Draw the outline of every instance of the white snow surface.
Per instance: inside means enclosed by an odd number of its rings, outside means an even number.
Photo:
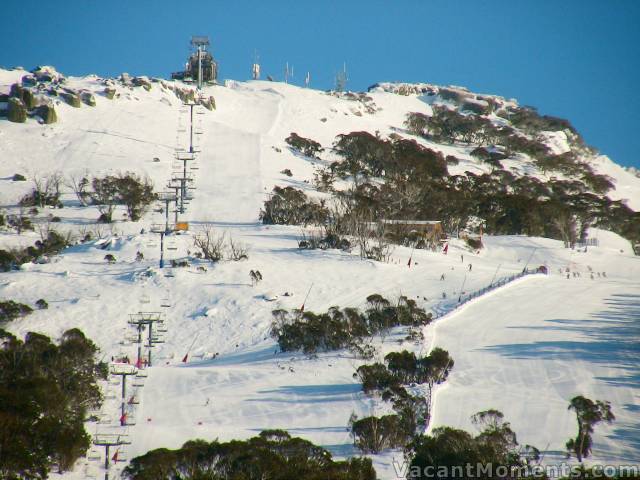
[[[193,438],[228,440],[253,436],[267,428],[281,428],[328,448],[338,458],[356,455],[346,426],[351,413],[364,416],[390,411],[390,405],[363,394],[352,373],[364,362],[343,351],[310,357],[280,353],[269,334],[272,309],[299,308],[313,283],[305,309],[324,312],[329,306],[362,307],[368,294],[379,293],[391,299],[404,294],[443,316],[424,329],[425,340],[417,344],[405,340],[401,330],[378,342],[378,362],[390,351],[408,349],[424,354],[436,345],[450,351],[456,363],[450,378],[436,390],[431,428],[444,425],[472,430],[470,415],[491,408],[502,410],[523,444],[532,444],[546,452],[545,462],[561,461],[565,441],[575,433],[575,416],[566,409],[570,398],[580,394],[610,402],[617,419],[612,425],[596,427],[592,462],[616,464],[640,460],[640,349],[640,258],[633,256],[629,242],[608,231],[591,231],[601,244],[586,251],[566,249],[556,240],[518,236],[485,237],[486,249],[470,252],[463,243],[452,239],[448,254],[414,251],[412,268],[406,267],[411,251],[397,246],[388,264],[362,260],[355,254],[334,251],[299,251],[300,227],[260,225],[259,210],[274,185],[290,185],[316,195],[310,184],[315,165],[326,164],[326,160],[312,160],[290,152],[284,140],[292,131],[330,147],[336,135],[362,129],[387,135],[401,128],[407,111],[429,112],[430,107],[416,96],[402,96],[380,90],[369,93],[379,110],[366,114],[360,102],[280,83],[254,81],[205,88],[205,93],[216,98],[217,110],[196,116],[199,155],[193,200],[183,219],[190,222],[190,232],[170,237],[167,258],[185,258],[199,229],[207,225],[249,246],[249,260],[239,262],[223,261],[213,266],[195,259],[189,268],[175,268],[170,278],[158,266],[158,236],[148,232],[150,224],[163,222],[162,213],[150,212],[139,222],[118,221],[111,227],[95,227],[96,208],[80,206],[70,191],[63,196],[65,208],[40,212],[61,217],[60,228],[76,232],[84,229],[101,234],[109,242],[89,242],[68,248],[48,264],[25,264],[20,271],[0,274],[0,297],[31,304],[43,297],[51,306],[7,325],[18,336],[33,330],[58,337],[68,328],[79,327],[98,344],[105,359],[127,355],[135,359],[135,346],[129,343],[128,314],[140,311],[164,311],[167,321],[166,342],[154,348],[154,365],[135,394],[141,402],[130,411],[135,424],[126,428],[132,444],[121,448],[119,458],[127,460],[158,447],[176,448]],[[88,172],[92,175],[129,170],[148,175],[158,187],[170,179],[174,149],[186,145],[187,116],[175,94],[154,83],[152,89],[117,87],[120,97],[111,101],[97,93],[97,107],[57,105],[59,123],[43,126],[30,119],[25,125],[0,121],[0,204],[14,206],[32,183],[10,181],[15,172],[31,177],[60,169],[66,175]],[[615,197],[628,199],[629,207],[640,208],[640,180],[602,156],[597,169],[616,180]],[[463,284],[467,293],[488,285],[494,279],[519,273],[529,260],[529,266],[547,265],[551,274],[526,277],[454,309]],[[104,383],[107,399],[101,411],[101,423],[87,423],[89,433],[119,431],[119,384]],[[97,450],[60,478],[74,479],[99,478],[103,473]],[[372,457],[380,479],[398,478],[390,461],[401,461],[402,453],[393,451]],[[34,231],[20,236],[0,231],[0,247],[32,244],[39,236]],[[104,88],[97,77],[69,78],[68,85],[99,92]],[[27,72],[0,70],[0,93]],[[473,162],[462,147],[437,146],[470,161],[459,168],[469,170]],[[248,276],[251,269],[260,271],[265,280],[253,287]],[[108,252],[118,260],[110,266],[104,260]],[[137,250],[144,254],[143,262],[134,262]],[[180,362],[193,343],[188,363]],[[582,275],[566,279],[566,269]],[[292,178],[279,173],[291,168]],[[117,473],[127,462],[112,466]]]

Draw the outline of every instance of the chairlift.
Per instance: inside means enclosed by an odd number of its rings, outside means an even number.
[[[102,457],[101,453],[94,450],[92,450],[88,453],[87,458],[89,460],[101,460],[102,458]]]

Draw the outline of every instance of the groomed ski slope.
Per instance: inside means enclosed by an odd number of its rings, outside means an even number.
[[[637,411],[640,400],[640,369],[638,363],[640,327],[639,319],[640,297],[638,262],[634,262],[635,280],[567,279],[557,275],[544,279],[534,279],[508,287],[466,307],[463,311],[436,325],[433,335],[434,342],[451,353],[456,362],[454,371],[435,396],[435,415],[432,426],[454,425],[473,430],[469,415],[493,407],[503,412],[522,441],[546,450],[546,461],[561,461],[564,454],[562,441],[576,435],[575,415],[567,410],[567,399],[579,393],[591,398],[611,400],[616,418],[614,424],[597,427],[594,445],[594,458],[622,465],[638,460],[640,432]]]
[[[389,264],[360,260],[358,255],[335,251],[299,251],[300,227],[264,226],[258,223],[259,208],[274,185],[289,185],[308,190],[315,162],[289,152],[283,140],[293,131],[329,146],[337,134],[361,129],[386,134],[401,126],[407,111],[425,111],[430,107],[416,97],[403,97],[382,92],[370,94],[382,110],[373,115],[353,115],[357,103],[284,84],[250,82],[206,89],[216,97],[217,110],[197,116],[199,169],[194,172],[196,191],[185,217],[193,232],[168,240],[174,248],[168,258],[184,258],[193,247],[193,235],[206,224],[249,245],[249,261],[207,265],[208,272],[197,270],[197,260],[190,268],[174,269],[174,277],[166,277],[158,267],[157,239],[147,227],[163,218],[151,212],[140,223],[121,222],[102,233],[111,240],[106,251],[94,242],[69,248],[51,264],[27,265],[21,271],[1,275],[0,296],[31,304],[45,297],[51,308],[11,323],[8,328],[18,336],[34,330],[58,337],[67,328],[79,327],[97,343],[106,357],[135,354],[135,346],[125,342],[129,312],[163,310],[167,317],[166,342],[153,350],[156,361],[137,396],[141,403],[131,412],[136,424],[127,428],[132,444],[122,449],[121,458],[129,459],[157,447],[175,448],[191,438],[220,439],[247,438],[266,428],[281,428],[329,448],[338,458],[355,454],[346,426],[350,415],[381,415],[391,407],[362,393],[352,373],[363,362],[342,351],[311,357],[279,353],[269,334],[272,309],[299,308],[312,283],[306,309],[322,312],[332,305],[362,307],[368,294],[379,293],[391,299],[404,294],[438,313],[452,312],[425,329],[424,343],[403,342],[399,332],[379,343],[378,361],[389,351],[407,349],[425,353],[435,344],[450,351],[456,363],[449,380],[436,391],[432,424],[471,429],[469,415],[492,407],[503,411],[522,442],[546,450],[545,462],[559,461],[565,441],[575,432],[575,416],[566,409],[570,397],[581,394],[611,402],[618,420],[610,427],[596,428],[593,461],[617,463],[640,458],[638,342],[640,264],[625,240],[607,232],[593,232],[602,245],[584,252],[564,249],[560,241],[521,237],[485,237],[486,248],[477,254],[452,240],[448,255],[417,250],[408,269],[409,249],[396,247]],[[186,115],[181,113],[178,99],[155,88],[150,92],[126,90],[117,102],[99,98],[97,109],[60,107],[61,122],[52,126],[0,124],[3,151],[17,160],[12,166],[0,161],[3,203],[16,200],[29,186],[7,181],[14,172],[58,169],[96,174],[128,169],[148,173],[158,186],[170,178],[173,146],[185,144]],[[495,278],[520,272],[530,257],[530,266],[547,265],[551,275],[526,278],[477,299],[457,311],[452,311],[463,284],[466,292],[482,288]],[[69,193],[66,208],[54,212],[62,217],[62,227],[72,229],[91,224],[97,216],[96,208],[80,208]],[[118,430],[118,400],[109,395],[99,424],[88,424],[89,433]],[[102,473],[100,460],[85,460],[62,478],[99,478]],[[380,478],[397,478],[390,460],[401,460],[402,452],[387,452],[373,458]],[[630,203],[640,201],[640,182],[621,174]],[[3,233],[0,238],[3,245],[36,241],[37,233],[21,238]],[[258,268],[265,280],[251,287],[248,272]],[[106,252],[118,257],[115,266],[103,262]],[[581,272],[581,277],[566,279],[564,269]],[[588,267],[607,276],[590,278]],[[482,169],[470,159],[463,169]],[[293,170],[291,179],[279,173],[284,167]],[[107,392],[119,392],[118,384],[107,384]],[[138,250],[145,254],[142,262],[133,261]],[[180,361],[192,344],[187,365]]]

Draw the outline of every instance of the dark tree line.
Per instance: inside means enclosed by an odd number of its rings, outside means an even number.
[[[451,160],[415,142],[399,139],[382,139],[363,131],[339,136],[336,150],[344,159],[331,165],[331,172],[339,178],[350,178],[354,180],[354,188],[338,193],[354,205],[354,209],[366,212],[370,218],[442,220],[446,230],[452,232],[464,227],[471,216],[485,219],[486,232],[492,234],[523,234],[561,239],[569,245],[574,243],[584,235],[588,226],[596,226],[614,231],[631,240],[640,240],[640,213],[632,211],[622,201],[615,201],[589,190],[607,191],[610,185],[608,180],[589,171],[583,174],[586,181],[553,179],[547,182],[528,176],[517,177],[508,171],[498,168],[487,174],[448,175],[447,165]]]
[[[53,468],[61,472],[69,469],[79,457],[85,454],[90,444],[90,439],[84,428],[89,410],[99,407],[102,401],[102,395],[97,384],[98,378],[107,378],[106,364],[96,362],[95,357],[98,348],[77,329],[65,331],[57,345],[49,337],[36,333],[28,333],[23,341],[0,329],[0,477],[7,480],[22,479],[45,479]]]
[[[133,459],[124,472],[125,477],[131,480],[280,480],[302,479],[315,480],[376,480],[376,475],[370,459],[362,458],[353,458],[343,461],[334,461],[330,452],[305,440],[290,436],[287,432],[280,430],[268,430],[262,432],[257,436],[244,441],[235,440],[227,442],[196,440],[187,442],[178,450],[156,449]]]
[[[415,301],[402,295],[394,305],[378,294],[367,297],[367,309],[363,312],[355,308],[331,307],[327,312],[321,313],[279,310],[273,311],[272,335],[277,341],[281,351],[301,351],[307,354],[349,348],[359,351],[363,349],[364,340],[397,326],[417,327],[426,325],[431,322],[431,314],[418,307]]]
[[[438,472],[438,478],[465,478],[466,466],[470,465],[474,468],[478,465],[492,467],[491,471],[479,477],[488,479],[499,478],[522,478],[523,473],[527,472],[526,467],[539,460],[539,451],[534,447],[528,445],[522,446],[517,442],[516,435],[511,428],[509,423],[504,421],[503,414],[496,410],[488,410],[472,415],[472,421],[480,432],[475,435],[465,431],[448,427],[438,427],[429,435],[417,436],[407,448],[411,460],[407,472],[407,478],[414,479],[432,478]],[[498,466],[506,468],[507,475],[496,470]],[[473,476],[478,475],[474,469]]]

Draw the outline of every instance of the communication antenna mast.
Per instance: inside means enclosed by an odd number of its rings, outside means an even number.
[[[285,83],[288,83],[288,79],[290,74],[289,66],[288,62],[286,62],[285,71]]]
[[[252,65],[252,79],[255,80],[259,80],[260,76],[260,67],[258,54],[254,52],[254,61]]]
[[[206,47],[210,45],[209,37],[205,36],[192,36],[191,43],[196,49],[197,58],[198,62],[197,79],[197,87],[199,90],[202,88],[203,80],[203,76],[202,63]]]
[[[348,79],[347,73],[346,62],[344,62],[343,66],[343,70],[339,72],[336,76],[336,90],[337,92],[341,92],[345,90],[346,88],[347,83]]]
[[[310,72],[307,72],[305,78],[305,87],[308,88],[310,84],[311,77],[310,76]]]

